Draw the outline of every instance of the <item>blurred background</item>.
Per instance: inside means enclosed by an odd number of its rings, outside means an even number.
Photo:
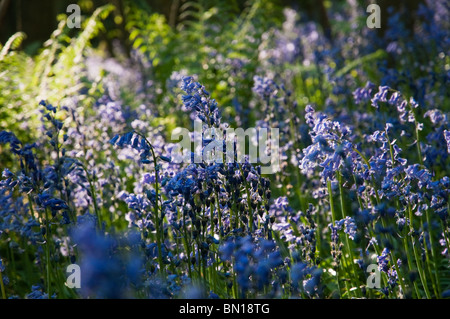
[[[106,23],[111,28],[118,28],[114,34],[127,45],[127,32],[124,19],[126,8],[131,5],[136,6],[146,11],[159,13],[165,16],[169,25],[175,27],[183,20],[183,7],[186,7],[186,3],[200,5],[204,8],[210,8],[217,5],[217,1],[203,0],[188,1],[184,0],[82,0],[78,1],[72,0],[0,0],[0,42],[4,44],[13,33],[20,31],[24,32],[27,36],[23,43],[24,49],[31,54],[35,53],[42,43],[47,40],[52,32],[57,26],[57,14],[65,14],[67,6],[73,3],[79,4],[85,15],[92,14],[95,9],[108,3],[113,4],[116,8]],[[361,6],[365,6],[374,1],[356,0],[338,0],[334,1],[314,0],[270,0],[273,4],[279,7],[289,7],[303,13],[306,19],[319,23],[327,36],[331,37],[330,15],[327,11],[337,7],[343,7],[357,4]],[[393,1],[380,0],[375,2],[379,5],[382,11],[382,25],[385,25],[389,15],[387,8],[393,6],[395,12],[405,12],[404,21],[408,28],[412,29],[414,24],[416,10],[424,0]],[[248,6],[248,2],[241,0],[232,0],[228,1],[222,1],[238,15]],[[377,31],[383,33],[384,27]],[[278,15],[281,19],[281,10]]]
[[[366,266],[375,255],[390,284],[369,298],[450,296],[448,205],[450,160],[450,53],[449,0],[375,1],[381,8],[381,28],[369,28],[367,6],[374,1],[351,0],[253,0],[249,1],[157,0],[0,0],[0,169],[3,179],[0,184],[0,257],[7,261],[0,268],[4,281],[3,297],[55,297],[72,298],[79,296],[64,286],[65,265],[82,256],[92,275],[81,295],[97,297],[179,297],[191,281],[208,279],[218,297],[299,297],[352,298],[367,295],[358,289],[367,280]],[[271,127],[280,129],[280,172],[263,179],[253,177],[262,173],[253,167],[251,171],[205,169],[209,173],[191,173],[189,166],[167,163],[173,145],[172,135],[177,127],[192,130],[195,117],[205,120],[205,111],[193,108],[192,99],[207,104],[208,122],[234,128]],[[279,252],[268,265],[265,253],[256,256],[235,285],[236,275],[205,268],[211,235],[208,229],[229,236],[255,234],[261,238],[276,239]],[[66,231],[66,226],[96,224],[108,234],[118,234],[138,225],[139,233],[112,249],[116,242],[97,237],[97,232],[78,232],[80,239]],[[149,166],[141,157],[144,143],[135,136],[130,149],[133,131],[145,136],[162,160]],[[81,11],[81,28],[72,28],[66,11],[69,4],[79,4]],[[339,228],[346,241],[341,267],[337,227],[330,227],[336,213],[342,217]],[[158,206],[157,172],[163,163],[165,195]],[[186,80],[199,81],[209,93],[192,96]],[[169,275],[166,288],[155,276],[168,265],[175,276]],[[34,207],[46,212],[52,205],[52,225],[46,215],[35,220]],[[304,266],[289,267],[302,260],[311,270],[306,284]],[[191,258],[190,244],[195,244],[203,258]],[[234,256],[247,243],[225,248]],[[395,282],[403,275],[410,289],[406,290]],[[426,269],[409,265],[423,259]],[[164,251],[156,249],[158,241],[168,243]],[[103,253],[88,249],[96,241]],[[317,266],[325,270],[321,286]],[[153,205],[156,214],[141,213]],[[191,264],[197,263],[198,269],[191,274]],[[259,220],[255,233],[251,220]],[[248,279],[258,268],[261,275]],[[385,262],[391,248],[390,267]],[[298,283],[305,285],[305,291],[298,291]],[[424,212],[433,211],[431,222]],[[186,248],[180,249],[183,236]],[[28,164],[25,171],[22,156]]]

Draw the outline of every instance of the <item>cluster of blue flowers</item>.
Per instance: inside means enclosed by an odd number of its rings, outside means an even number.
[[[110,61],[104,65],[110,74],[101,80],[105,89],[89,97],[95,102],[88,108],[75,97],[66,98],[67,106],[55,106],[46,101],[39,102],[40,126],[32,141],[8,130],[0,130],[1,177],[0,186],[0,293],[3,298],[272,298],[442,298],[449,295],[450,230],[449,226],[450,164],[450,141],[448,83],[448,31],[433,4],[418,10],[427,20],[420,23],[426,35],[407,38],[408,28],[389,29],[382,35],[366,30],[359,36],[355,30],[334,35],[322,33],[315,23],[300,24],[295,10],[285,10],[286,21],[282,28],[262,34],[257,56],[259,61],[252,74],[244,74],[251,60],[209,50],[210,68],[230,70],[229,81],[208,89],[184,70],[176,70],[164,84],[145,81],[147,73],[126,74],[136,88],[136,106],[123,102],[120,91],[124,81],[116,77],[123,70]],[[264,175],[259,164],[244,156],[243,161],[211,161],[202,156],[213,145],[225,154],[229,145],[223,132],[233,124],[280,129],[280,173]],[[171,128],[198,120],[202,125],[200,150],[191,151],[187,164],[171,160],[176,144],[170,141]],[[76,264],[81,267],[81,288],[71,289],[65,285],[67,265]],[[379,267],[381,288],[366,287],[368,265]],[[237,77],[250,77],[253,87],[239,87]],[[232,107],[217,102],[226,87]],[[393,13],[388,23],[401,25],[401,19]],[[338,19],[356,19],[348,10]],[[431,60],[424,63],[419,47]],[[417,57],[419,67],[409,65]],[[247,101],[236,94],[245,91]],[[165,118],[161,105],[169,107]]]

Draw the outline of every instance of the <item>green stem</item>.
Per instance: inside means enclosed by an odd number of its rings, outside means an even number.
[[[341,208],[342,218],[346,218],[346,211],[344,194],[344,190],[342,186],[342,176],[339,171],[338,173],[337,171],[338,180],[340,195],[340,202]],[[354,262],[354,257],[351,245],[348,239],[348,236],[345,236],[347,247],[348,252],[349,252],[351,268],[355,276],[357,276],[357,273],[356,268]],[[362,293],[360,289],[358,287],[357,289],[358,293],[356,294],[361,297]]]
[[[146,142],[150,148],[155,168],[155,197],[156,195],[155,201],[154,212],[155,210],[157,244],[158,252],[158,258],[160,265],[160,272],[164,275],[164,265],[162,257],[162,245],[164,233],[161,229],[163,226],[162,210],[161,212],[161,216],[159,216],[159,169],[157,165],[157,158],[155,154],[153,146],[151,144],[143,134],[135,131],[135,133],[143,138]]]
[[[337,285],[339,296],[339,298],[342,299],[341,289],[339,281],[339,265],[338,267],[337,265],[336,270]]]
[[[404,275],[403,277],[398,266],[397,259],[396,261],[392,252],[390,253],[392,260],[393,258],[392,262],[397,273],[400,285],[402,289],[404,295],[406,292],[406,288],[404,282]]]
[[[435,281],[435,277],[434,277],[430,264],[431,264],[430,255],[429,257],[430,254],[428,250],[426,239],[424,226],[423,219],[421,219],[421,223],[422,231],[424,232],[423,241],[423,247],[425,251],[426,263],[425,267],[429,274],[430,274],[433,291],[435,293],[435,297],[440,295],[437,289],[437,285]],[[432,235],[428,230],[428,234],[430,238],[430,240]],[[428,227],[430,227],[430,224],[428,224]],[[424,213],[427,214],[427,212]]]
[[[31,216],[34,220],[35,215],[34,217],[34,211],[32,203],[32,199],[30,194],[28,194],[28,199],[29,205]]]
[[[50,255],[50,241],[51,237],[50,233],[49,220],[48,210],[46,207],[45,211],[46,223],[46,263],[47,283],[47,292],[49,300],[51,297],[51,283],[50,270],[51,266]]]
[[[433,263],[436,283],[437,287],[437,293],[439,293],[435,296],[438,298],[441,294],[439,275],[439,273],[437,267],[437,254],[435,250],[434,241],[431,231],[430,232],[431,226],[430,217],[430,213],[427,209],[426,213],[425,211],[426,215],[427,222],[429,229],[429,233],[431,249],[431,255],[433,259]]]
[[[332,221],[333,225],[335,224],[336,218],[335,210],[334,206],[334,202],[332,193],[331,180],[327,180],[327,186],[329,195],[330,209],[331,209]]]
[[[412,259],[413,261],[413,256],[412,256],[407,242],[406,237],[403,240],[406,253],[407,253],[407,259],[409,270],[411,271],[413,270]],[[421,295],[416,280],[414,280],[413,283],[414,288],[416,295],[418,299],[421,299]]]
[[[215,229],[214,222],[214,213],[213,215],[214,209],[214,204],[212,203],[210,203],[210,233],[211,236],[214,237],[214,227]]]
[[[84,171],[85,171],[86,177],[88,181],[93,202],[95,214],[96,214],[98,222],[98,226],[100,230],[102,225],[101,220],[101,216],[97,205],[96,190],[89,173],[85,165],[81,163],[80,163]]]
[[[361,211],[364,210],[364,207],[361,199],[359,195],[358,194],[358,190],[356,177],[353,173],[352,175],[355,183],[356,192],[355,190],[356,195]]]
[[[4,285],[3,280],[2,272],[0,269],[0,285],[2,296],[3,299],[7,299],[6,296],[6,294]]]
[[[412,243],[413,247],[412,247],[416,263],[418,270],[419,276],[427,298],[430,299],[431,297],[426,283],[426,279],[425,275],[421,266],[420,257],[418,254],[417,250],[417,246],[414,240],[413,233],[414,230],[413,227],[412,211],[410,205],[408,205],[408,208],[410,220],[410,227]]]
[[[221,241],[222,239],[222,217],[220,205],[219,200],[219,195],[217,191],[215,189],[216,201],[218,215],[218,219],[219,233],[219,237]],[[211,209],[211,216],[213,213],[213,211]],[[211,227],[213,227],[213,224],[211,224]],[[212,216],[211,218],[212,221]]]
[[[186,219],[184,211],[185,204],[184,202],[183,212],[182,210],[183,220],[183,225],[184,237],[185,247],[187,254],[187,260],[188,272],[189,278],[193,279],[192,278],[191,267],[190,251],[189,247],[190,247],[188,239],[188,234],[186,224]]]
[[[244,175],[241,164],[239,167],[242,177],[244,181],[244,184],[247,196],[247,201],[248,209],[250,217],[249,221],[250,225],[249,230],[251,234],[253,230],[253,210],[251,206],[251,198],[248,186],[247,181],[244,176]]]
[[[416,141],[416,147],[418,155],[420,165],[423,166],[422,151],[421,153],[420,139],[419,134],[418,125],[414,111],[413,110],[414,115],[415,127]]]
[[[422,268],[419,260],[420,256],[418,254],[416,246],[414,242],[413,243],[413,250],[417,265],[420,279],[422,283],[423,288],[424,288],[427,299],[431,299],[431,298],[426,282],[426,277]]]

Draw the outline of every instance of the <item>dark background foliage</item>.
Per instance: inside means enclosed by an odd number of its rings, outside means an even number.
[[[25,32],[27,36],[23,43],[24,48],[30,53],[35,53],[41,44],[48,39],[53,30],[58,26],[55,18],[58,14],[65,13],[68,5],[78,1],[72,0],[0,0],[0,43],[6,42],[11,35],[19,31]],[[178,23],[180,8],[186,0],[113,0],[109,1],[103,0],[79,0],[85,14],[91,13],[98,7],[110,3],[114,4],[116,9],[109,19],[111,24],[116,16],[123,16],[123,8],[131,2],[146,11],[160,13],[165,16],[170,26],[175,27]],[[328,37],[332,38],[332,32],[326,6],[331,6],[323,0],[273,0],[274,4],[281,7],[290,7],[302,12],[310,19],[319,23]],[[386,25],[389,15],[387,11],[388,6],[394,7],[396,12],[404,12],[404,20],[408,29],[412,30],[416,19],[414,14],[422,0],[394,1],[380,0],[376,2],[382,8],[382,26]],[[239,0],[225,1],[234,8],[236,15],[246,8],[245,1]],[[122,21],[119,25],[121,32],[118,37],[125,43],[128,37]],[[215,5],[217,1],[199,0],[193,0],[207,7]],[[347,6],[347,0],[335,0],[332,5]],[[362,5],[367,5],[370,1],[360,0],[355,0]],[[383,33],[386,28],[381,28],[378,32]]]

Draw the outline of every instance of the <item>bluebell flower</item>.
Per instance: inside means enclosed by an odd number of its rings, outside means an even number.
[[[130,281],[137,285],[139,282],[141,265],[139,256],[133,254],[133,248],[127,253],[123,253],[127,250],[119,250],[119,240],[109,235],[105,235],[97,232],[95,225],[95,217],[87,214],[86,218],[79,218],[78,222],[71,230],[70,234],[72,242],[77,245],[81,258],[80,268],[82,269],[82,282],[81,291],[82,295],[86,297],[90,296],[98,298],[128,298],[131,296],[130,285]]]
[[[313,174],[315,168],[318,166],[323,168],[321,175],[325,181],[329,179],[333,179],[336,172],[344,164],[344,159],[353,152],[353,145],[347,138],[351,132],[350,128],[337,121],[332,121],[324,113],[313,113],[313,108],[309,106],[306,114],[306,118],[312,128],[309,133],[313,144],[303,149],[303,156],[300,161],[299,167],[303,173],[309,176]]]
[[[299,284],[305,277],[308,273],[308,271],[307,264],[303,263],[295,263],[291,268],[291,278],[294,288],[298,288]]]
[[[357,88],[353,93],[353,97],[355,101],[356,104],[359,104],[367,102],[371,99],[373,90],[377,87],[372,83],[373,82],[368,81],[365,86],[364,88]]]
[[[388,277],[388,283],[391,287],[395,287],[397,285],[398,277],[397,271],[393,268],[395,267],[391,267],[387,273]]]
[[[255,92],[262,98],[265,100],[269,98],[273,95],[276,95],[278,89],[279,89],[277,84],[271,79],[266,77],[267,78],[263,78],[258,76],[254,76],[253,81],[254,81],[254,85],[252,89]]]
[[[220,298],[217,294],[212,291],[210,291],[209,295],[209,299],[220,299]]]
[[[48,294],[43,292],[43,288],[39,285],[33,285],[32,288],[32,292],[27,295],[27,299],[49,299],[48,296]]]
[[[355,236],[357,235],[357,226],[354,219],[348,216],[344,219],[344,227],[345,225],[344,231],[349,237],[350,239],[355,240]]]
[[[182,98],[183,104],[188,111],[194,112],[197,118],[210,127],[214,127],[218,128],[220,124],[221,116],[215,100],[210,98],[210,94],[199,82],[194,82],[192,76],[184,76],[182,82],[181,89],[185,91],[187,95],[183,95]]]
[[[0,131],[0,144],[5,144],[9,143],[11,152],[20,155],[20,151],[22,143],[13,133],[5,131]]]
[[[5,168],[2,173],[2,177],[6,178],[10,178],[14,176],[14,174],[7,168]]]
[[[387,102],[387,95],[390,89],[388,86],[379,86],[379,91],[375,94],[371,100],[371,105],[375,107],[375,108],[379,108],[379,102]]]
[[[4,264],[3,265],[3,261],[1,257],[0,259],[0,272],[4,273],[6,268]]]
[[[444,112],[443,114],[439,109],[431,109],[433,110],[428,110],[428,111],[424,113],[424,117],[429,117],[432,124],[436,126],[440,126],[446,123],[447,123],[447,116]]]
[[[381,255],[377,257],[378,266],[379,270],[384,272],[387,273],[388,273],[389,267],[388,268],[389,261],[389,257],[390,251],[388,248],[384,248]]]
[[[319,287],[322,270],[320,269],[316,269],[312,268],[310,271],[312,277],[308,279],[303,282],[303,287],[304,291],[308,294],[308,296],[312,297],[318,294],[319,292]]]
[[[450,131],[444,130],[444,137],[447,144],[447,152],[450,153]]]

